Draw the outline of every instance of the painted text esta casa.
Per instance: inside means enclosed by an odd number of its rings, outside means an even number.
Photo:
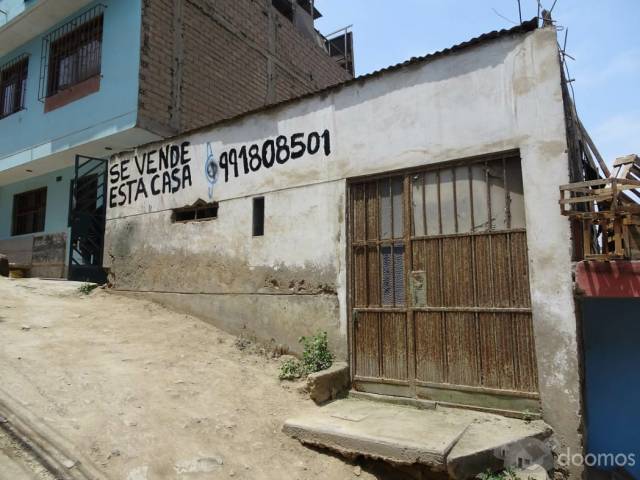
[[[123,159],[109,168],[109,207],[112,208],[135,202],[142,198],[168,193],[172,194],[192,184],[190,164],[191,160],[188,149],[190,142],[183,142],[179,145],[169,144],[158,150],[151,150],[141,156],[135,155],[132,162],[130,158]],[[132,171],[137,173],[136,178],[131,178]]]

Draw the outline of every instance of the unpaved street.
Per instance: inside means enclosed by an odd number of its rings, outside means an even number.
[[[98,289],[86,296],[77,291],[79,284],[31,279],[11,280],[0,277],[0,390],[19,402],[23,408],[67,442],[75,447],[108,478],[131,480],[228,478],[251,479],[325,479],[375,478],[370,474],[333,456],[306,449],[280,432],[283,419],[317,407],[291,384],[281,384],[277,377],[278,360],[270,359],[250,348],[241,352],[235,338],[195,318],[172,312],[150,302],[118,296]]]

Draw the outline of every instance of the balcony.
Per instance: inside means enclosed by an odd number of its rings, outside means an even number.
[[[355,76],[354,56],[353,47],[353,34],[351,30],[352,25],[350,25],[323,37],[323,45],[328,54],[332,58],[343,68],[353,76]]]
[[[11,18],[0,13],[0,58],[6,55],[35,37],[45,32],[78,10],[90,4],[92,0],[40,0],[30,2],[24,11]],[[2,24],[7,17],[7,22]]]

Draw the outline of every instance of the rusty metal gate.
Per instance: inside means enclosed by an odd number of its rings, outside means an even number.
[[[494,157],[350,183],[350,282],[349,300],[353,318],[349,328],[353,385],[356,390],[437,400],[444,403],[473,405],[498,410],[536,410],[539,406],[529,287],[523,190],[519,156],[513,153]]]

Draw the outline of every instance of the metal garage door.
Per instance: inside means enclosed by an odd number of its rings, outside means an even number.
[[[507,155],[350,183],[350,301],[352,320],[350,327],[352,375],[355,389],[377,393],[434,399],[448,403],[476,405],[505,410],[535,409],[538,405],[537,378],[531,316],[523,193],[520,160],[517,155]]]

